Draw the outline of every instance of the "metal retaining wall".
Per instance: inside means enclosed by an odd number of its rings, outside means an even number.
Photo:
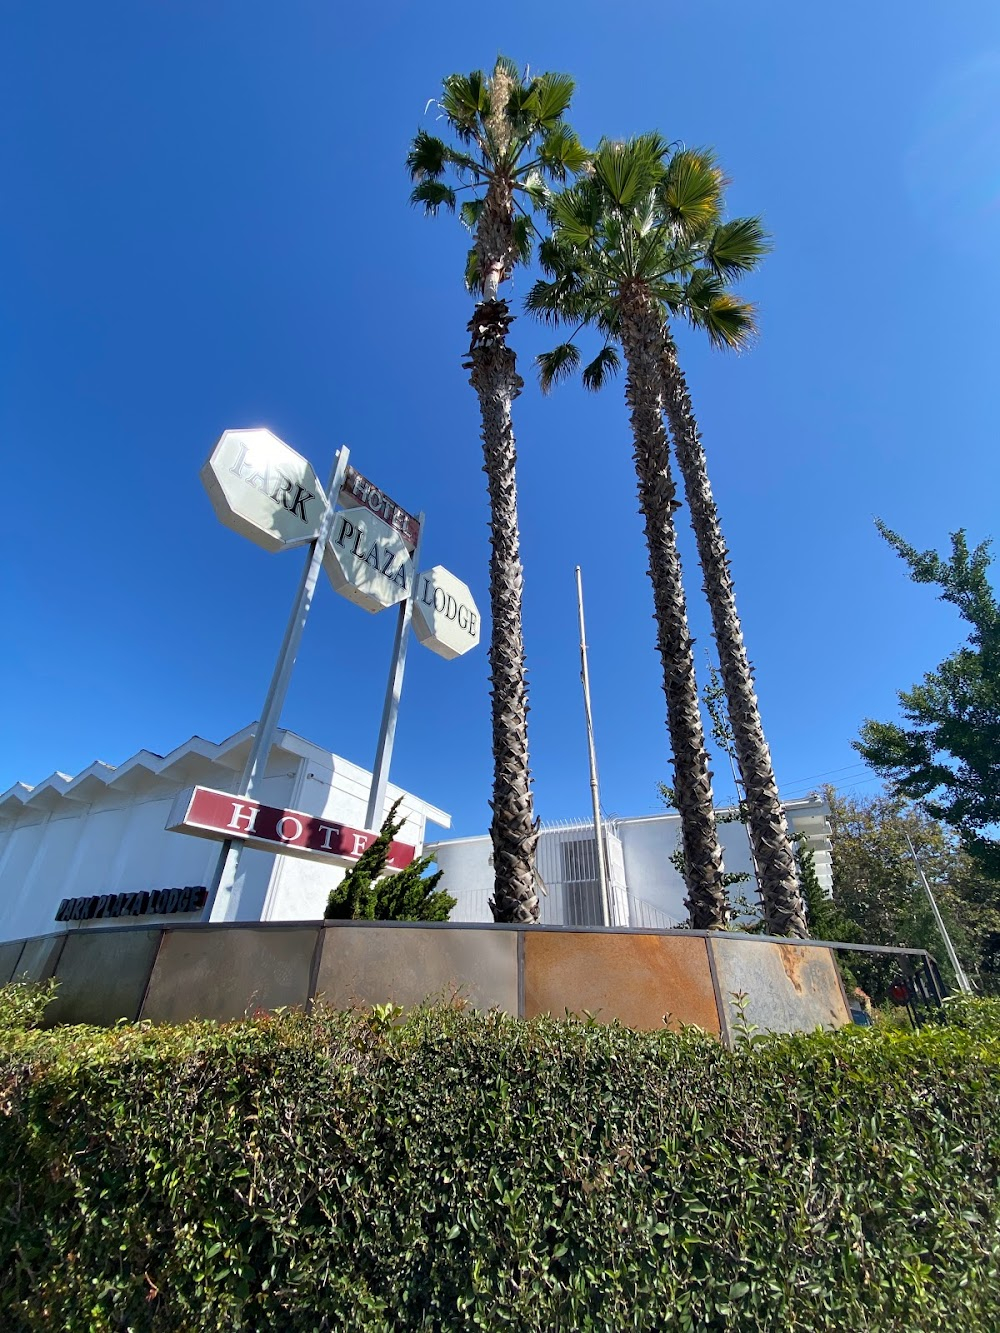
[[[520,1017],[587,1013],[643,1030],[694,1023],[730,1043],[741,1006],[747,1022],[763,1030],[790,1031],[842,1026],[851,1019],[831,948],[810,942],[792,943],[755,936],[686,931],[342,921],[321,923],[142,926],[80,930],[0,944],[0,982],[59,978],[58,994],[47,1014],[48,1022],[111,1025],[121,1019],[174,1023],[196,1018],[232,1020],[254,1011],[304,1005],[318,997],[337,1007],[394,1002],[407,1007],[431,998],[461,997],[476,1009],[496,1008]]]

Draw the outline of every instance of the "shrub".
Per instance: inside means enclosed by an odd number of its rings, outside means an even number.
[[[13,983],[0,987],[0,1030],[28,1030],[40,1026],[46,1008],[56,994],[57,982],[53,979],[41,984],[26,981]]]
[[[424,876],[435,857],[429,855],[414,859],[407,867],[394,873],[386,873],[390,844],[403,825],[404,819],[396,818],[401,796],[388,811],[378,836],[330,893],[325,910],[325,919],[351,919],[417,921],[446,921],[457,900],[445,891],[436,889],[444,871]]]
[[[645,1034],[614,1026],[427,1008],[393,1024],[394,1012],[341,1013],[320,1008],[232,1024],[0,1032],[0,1326],[5,1330],[302,1330],[588,1330],[993,1331],[1000,1297],[1000,1043],[995,1032],[931,1026],[913,1034],[873,1029],[749,1039],[731,1052],[695,1029]]]

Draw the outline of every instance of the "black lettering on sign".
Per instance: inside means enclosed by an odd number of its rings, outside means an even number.
[[[305,510],[305,502],[314,498],[314,494],[297,484],[296,487],[296,495],[290,505],[286,496],[283,502],[286,509],[290,512],[301,518],[303,522],[308,522]]]
[[[181,888],[100,895],[89,895],[61,900],[55,913],[55,921],[79,921],[100,918],[116,918],[122,916],[136,916],[195,911],[201,909],[207,901],[207,889],[204,885]]]

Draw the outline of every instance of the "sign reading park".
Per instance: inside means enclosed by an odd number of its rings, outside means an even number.
[[[267,806],[251,798],[200,786],[179,794],[171,813],[166,829],[218,840],[238,840],[246,846],[273,852],[279,851],[298,856],[345,866],[353,864],[376,839],[376,832],[359,830],[331,820],[298,811]],[[414,860],[414,846],[394,841],[390,844],[386,865],[389,870],[402,870]]]
[[[265,428],[224,431],[202,469],[201,478],[221,522],[266,549],[272,551],[309,542],[315,538],[327,506],[327,499],[310,462]]]

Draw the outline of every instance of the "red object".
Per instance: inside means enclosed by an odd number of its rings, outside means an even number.
[[[910,993],[908,988],[903,982],[897,982],[890,986],[889,991],[890,998],[895,1002],[901,1004],[906,1003],[910,997]]]
[[[267,806],[250,798],[197,786],[178,798],[167,825],[168,830],[215,839],[241,839],[246,846],[344,865],[353,864],[378,836],[375,832],[355,829],[337,822],[298,811]],[[415,846],[394,841],[390,845],[386,864],[388,869],[401,871],[415,859]]]
[[[351,506],[361,504],[399,532],[412,551],[416,544],[419,534],[419,522],[415,517],[399,506],[387,495],[349,464],[339,498],[341,505]]]

